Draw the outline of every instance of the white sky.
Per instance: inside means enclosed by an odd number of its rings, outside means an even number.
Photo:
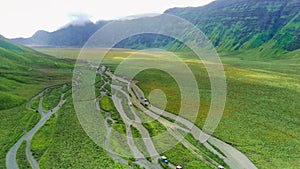
[[[108,1],[100,0],[5,0],[7,1],[1,0],[0,13],[0,20],[1,24],[0,29],[0,34],[8,38],[23,37],[30,37],[38,30],[54,31],[72,21],[77,14],[79,13],[89,17],[92,21],[116,19],[132,15],[135,15],[151,13],[161,13],[170,8],[175,7],[202,6],[214,0],[106,0]]]

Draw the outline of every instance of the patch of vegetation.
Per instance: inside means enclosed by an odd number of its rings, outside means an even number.
[[[63,88],[62,87],[58,87],[56,88],[50,89],[44,93],[43,101],[42,106],[43,104],[43,109],[46,110],[50,110],[56,107],[60,100],[61,95],[63,91]]]
[[[202,161],[193,154],[188,150],[180,143],[179,143],[176,145],[171,149],[163,153],[162,155],[166,156],[168,158],[169,162],[175,165],[179,165],[183,167],[183,168],[196,169],[200,169],[198,168],[205,169],[215,169]]]
[[[1,61],[0,66],[0,122],[0,166],[5,166],[5,156],[9,150],[15,143],[19,139],[25,134],[25,130],[28,131],[39,121],[40,115],[32,111],[27,111],[25,103],[41,91],[46,87],[71,81],[71,74],[72,64],[41,53],[23,46],[15,44],[1,37],[0,38],[0,57]]]
[[[135,144],[140,152],[142,152],[148,161],[151,161],[151,159],[146,146],[138,129],[131,125],[130,128],[132,133],[133,139],[134,137]]]
[[[100,99],[100,107],[105,111],[110,113],[111,117],[114,121],[116,121],[117,122],[113,123],[112,124],[113,129],[120,133],[124,135],[126,135],[126,127],[124,122],[121,116],[116,109],[112,100],[109,96],[105,96]]]
[[[298,165],[290,159],[296,158],[294,154],[297,154],[295,150],[290,148],[299,145],[298,139],[300,133],[296,131],[298,122],[297,120],[299,104],[295,102],[298,98],[300,92],[297,83],[299,83],[299,77],[296,72],[299,71],[299,67],[291,61],[267,61],[269,62],[243,60],[227,56],[223,58],[225,65],[225,72],[227,76],[227,98],[225,110],[221,121],[214,135],[232,145],[241,151],[252,160],[256,166],[262,168],[275,166],[281,168],[287,166],[294,167]],[[135,78],[139,81],[139,85],[145,93],[147,95],[152,89],[163,88],[168,100],[172,99],[172,105],[167,105],[166,110],[170,112],[176,112],[176,105],[180,105],[180,99],[173,94],[178,90],[171,82],[164,80],[171,77],[151,72],[142,72]],[[198,79],[201,100],[199,114],[195,124],[201,128],[204,124],[210,105],[210,86],[207,74],[203,73],[203,69],[201,64],[196,62],[187,62]],[[163,76],[164,81],[159,80]],[[168,90],[162,87],[167,86]],[[279,142],[281,146],[277,147]]]
[[[296,101],[299,95],[299,75],[300,68],[298,63],[299,59],[299,51],[282,55],[282,57],[290,58],[285,60],[270,60],[270,57],[263,60],[258,57],[262,54],[255,49],[245,53],[223,52],[221,57],[224,64],[227,78],[227,90],[228,94],[227,98],[226,107],[221,121],[214,134],[216,136],[222,140],[227,142],[237,148],[250,158],[258,168],[283,168],[287,166],[295,169],[300,164],[294,160],[296,158],[298,142],[299,135],[298,126],[299,105]],[[168,75],[157,71],[145,71],[136,76],[140,86],[147,96],[151,90],[159,88],[163,90],[167,96],[168,102],[166,110],[175,114],[179,110],[180,100],[178,88],[172,81]],[[193,55],[187,52],[177,53],[188,65],[194,73],[199,87],[201,99],[199,114],[196,121],[197,126],[202,127],[210,107],[210,98],[211,90],[208,76],[204,66],[198,61],[194,60]],[[113,71],[123,58],[127,56],[129,51],[126,53],[122,51],[114,51],[114,55],[106,58],[105,62]],[[267,51],[264,55],[271,56],[272,54]],[[118,113],[114,113],[115,119],[118,119]],[[93,50],[95,58],[97,52]],[[70,57],[78,56],[69,54]],[[120,59],[114,59],[117,55]]]
[[[33,137],[31,143],[31,150],[34,157],[38,162],[44,154],[51,145],[54,132],[54,129],[56,124],[57,118],[56,116],[52,116],[45,124]]]
[[[32,99],[31,105],[30,105],[33,110],[38,110],[39,107],[40,97],[35,98],[33,101]]]
[[[109,84],[105,84],[104,89],[105,89],[109,92],[111,92],[111,86]]]
[[[3,92],[0,91],[0,110],[2,110],[17,106],[18,106],[23,103],[24,103],[25,100],[22,98],[16,95],[13,95]]]
[[[212,144],[208,141],[206,142],[211,146],[219,153],[225,157],[227,156],[218,148]]]
[[[128,161],[128,165],[132,167],[134,169],[146,169],[143,167],[141,167],[137,164],[133,162],[135,161],[129,160]]]
[[[129,168],[120,163],[116,162],[112,164],[112,169],[127,169]]]
[[[109,126],[112,126],[113,122],[111,121],[113,120],[107,119],[107,122]]]
[[[114,130],[121,134],[125,136],[126,134],[126,127],[124,123],[114,123],[112,126]]]
[[[112,130],[109,141],[109,146],[112,152],[118,155],[119,156],[123,157],[124,159],[134,161],[135,159],[130,148],[129,147],[127,143],[127,137],[123,134],[118,131],[114,130]]]
[[[107,112],[116,111],[116,107],[115,109],[114,104],[110,97],[106,96],[105,96],[101,98],[100,101],[100,105],[101,109],[102,109]]]
[[[30,163],[27,158],[26,153],[26,141],[23,141],[17,152],[17,158],[16,156],[17,162],[17,163],[20,169],[31,169],[31,167]]]
[[[151,137],[157,136],[161,134],[162,133],[166,132],[167,130],[164,125],[157,121],[158,120],[154,120],[146,123],[142,123],[142,124],[148,131]]]
[[[71,72],[69,71],[73,66],[69,63],[43,54],[26,47],[12,43],[6,39],[0,38],[0,57],[2,61],[0,65],[0,81],[1,83],[0,88],[0,92],[5,92],[0,95],[7,96],[8,99],[15,99],[15,103],[19,104],[8,106],[10,107],[5,106],[5,110],[6,109],[10,108],[25,102],[29,98],[43,89],[44,87],[57,84],[58,82],[70,80],[70,75],[68,78],[66,74],[71,75]],[[9,100],[0,103],[0,108],[2,103],[8,104]],[[57,69],[61,69],[61,72],[57,73]],[[23,98],[23,102],[18,101]]]
[[[121,102],[123,109],[126,115],[130,120],[134,120],[135,118],[134,114],[132,113],[131,108],[128,104],[127,98],[122,94],[121,93],[119,98],[122,99]]]
[[[177,121],[173,119],[166,116],[160,116],[162,117],[168,121],[174,123]]]
[[[197,148],[204,156],[204,159],[206,155],[207,156],[218,163],[219,164],[225,167],[226,168],[228,167],[227,164],[216,155],[214,154],[205,147],[190,134],[187,134],[185,137],[185,139]],[[220,153],[226,157],[221,151]],[[214,148],[216,147],[214,146],[213,146]],[[209,160],[211,159],[206,159]]]
[[[106,168],[110,169],[117,168],[127,168],[119,163],[116,163],[111,159],[106,151],[94,143],[86,134],[83,130],[76,116],[72,101],[69,97],[66,103],[62,106],[57,115],[56,125],[55,126],[51,145],[46,152],[42,157],[40,161],[40,168],[47,168],[51,165],[51,168]]]
[[[100,91],[99,91],[102,86],[103,86],[105,82],[102,80],[100,75],[98,73],[96,76],[95,85],[95,89],[96,97],[99,97],[100,95]]]
[[[172,169],[170,166],[165,163],[160,159],[158,159],[159,164],[164,168],[162,169]]]
[[[132,134],[133,138],[142,138],[142,136],[139,132],[139,130],[135,128],[135,127],[131,125],[130,127]]]
[[[65,94],[63,99],[70,98],[68,97],[72,96],[72,88],[71,84],[67,84],[66,88],[65,86],[64,92]]]
[[[119,113],[116,111],[112,111],[111,114],[111,118],[117,122],[115,123],[124,124],[123,120]]]
[[[5,157],[10,148],[28,131],[34,127],[38,122],[40,118],[40,114],[32,111],[26,110],[26,105],[22,105],[22,106],[7,110],[4,110],[0,111],[0,123],[1,121],[0,130],[0,166],[5,166]]]

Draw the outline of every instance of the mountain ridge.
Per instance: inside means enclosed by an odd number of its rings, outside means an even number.
[[[69,47],[82,47],[89,37],[99,29],[107,23],[110,21],[99,21],[95,23],[94,23],[90,21],[88,22],[83,23],[85,24],[73,24],[71,23],[53,32],[49,32],[42,30],[37,31],[32,37],[28,38],[20,38],[10,39],[14,42],[25,45],[30,46],[38,46]]]
[[[218,51],[232,52],[233,51],[243,51],[251,49],[256,49],[265,55],[280,55],[283,53],[294,51],[300,49],[300,1],[296,0],[234,0],[230,1],[224,0],[217,0],[207,5],[199,7],[175,8],[168,9],[163,13],[174,15],[185,19],[196,25],[212,42]],[[48,46],[61,47],[82,47],[88,38],[99,29],[111,21],[101,21],[95,24],[91,23],[83,26],[69,26],[50,33],[42,32],[35,33],[41,35],[25,39],[13,39],[14,42],[20,43],[26,45]],[[121,43],[116,47],[125,48],[133,48],[135,49],[151,47],[159,47],[163,48],[173,46],[182,46],[174,44],[174,40],[158,36],[144,35],[140,35]]]
[[[272,1],[266,0],[252,0],[248,1],[242,0],[229,1],[219,0],[207,5],[205,8],[201,7],[187,8],[175,8],[167,10],[165,13],[172,14],[188,20],[199,27],[212,41],[215,46],[232,50],[238,50],[241,48],[255,48],[267,43],[272,43],[271,39],[276,41],[275,47],[281,48],[285,50],[292,51],[300,48],[300,39],[299,26],[300,17],[299,13],[300,9],[300,2],[296,0],[289,1],[287,0],[276,0]],[[280,40],[280,39],[285,38],[286,34],[291,34],[291,38],[295,41],[289,41],[288,39]],[[281,30],[285,28],[286,31]]]

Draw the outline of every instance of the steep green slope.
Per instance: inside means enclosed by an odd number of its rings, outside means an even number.
[[[186,19],[195,24],[210,38],[219,51],[242,51],[257,48],[257,50],[262,51],[273,57],[291,51],[296,50],[300,48],[300,1],[296,0],[233,0],[229,1],[225,0],[218,0],[206,6],[194,8],[175,8],[167,10],[166,13],[176,15]]]
[[[72,73],[73,64],[41,53],[29,48],[15,44],[0,36],[0,57],[1,61],[0,72],[0,149],[0,168],[5,168],[6,163],[5,158],[9,150],[22,136],[36,125],[41,118],[39,113],[27,109],[26,103],[35,95],[41,92],[46,87],[67,83],[70,85]],[[41,156],[42,160],[40,164],[41,168],[112,168],[127,168],[122,165],[113,161],[105,150],[94,144],[82,129],[73,107],[71,92],[64,96],[68,102],[62,106],[57,116],[53,117],[56,121],[52,121],[51,125],[46,125],[41,128],[37,137],[33,137],[39,141],[31,147],[32,151],[37,149],[36,145],[43,148],[46,147],[45,155]],[[56,90],[63,91],[60,88],[51,90],[51,96],[48,90],[45,94],[42,105],[47,109],[57,103],[60,93]],[[28,168],[28,164],[23,143],[17,154],[17,161],[20,168]],[[36,110],[39,100],[35,99],[31,106]],[[47,135],[50,131],[51,135]]]
[[[51,71],[58,68],[65,69],[70,72],[72,65],[66,62],[43,54],[26,47],[19,45],[15,44],[4,38],[0,36],[0,60],[1,58],[0,67],[0,110],[10,108],[19,105],[24,102],[27,98],[32,96],[30,91],[33,85],[39,86],[43,83],[47,83],[53,79],[55,73]],[[23,88],[27,86],[30,88]]]
[[[284,54],[300,49],[300,0],[217,0],[207,5],[200,7],[178,8],[169,9],[164,13],[175,15],[183,18],[191,22],[201,29],[211,40],[213,44],[217,47],[218,51],[226,53],[231,52],[244,52],[250,49],[255,49],[250,57],[278,58],[282,58]],[[80,27],[71,26],[49,33],[41,31],[31,38],[27,39],[15,39],[16,42],[23,44],[28,44],[58,46],[74,46],[78,47],[82,46],[87,39],[98,29],[110,21],[106,22],[100,22],[94,25],[90,24]],[[150,34],[143,34],[123,41],[116,46],[119,48],[131,48],[136,49],[153,48],[181,49],[185,47],[171,38],[158,35]],[[136,20],[142,22],[146,18],[141,18]],[[34,42],[31,40],[38,40]]]
[[[20,45],[15,44],[1,36],[0,37],[0,115],[0,168],[5,166],[5,157],[7,152],[13,145],[25,132],[24,130],[29,130],[39,121],[39,114],[26,109],[26,104],[29,100],[32,97],[38,93],[46,87],[71,81],[72,64],[46,55],[31,49]]]

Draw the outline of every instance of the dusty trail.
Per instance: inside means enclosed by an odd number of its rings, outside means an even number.
[[[142,136],[143,140],[150,155],[153,159],[154,162],[157,162],[158,157],[159,159],[159,154],[156,150],[154,145],[152,141],[148,131],[142,124],[142,122],[135,112],[131,106],[131,110],[135,117],[135,121],[130,120],[127,116],[124,116],[125,120],[126,120],[132,125],[139,130],[139,131]],[[119,86],[112,85],[112,88],[116,90],[117,90],[125,95],[128,101],[129,103],[130,101],[128,94],[122,90],[121,89]],[[117,106],[120,107],[122,106],[121,103],[119,103],[116,99]],[[123,112],[125,111],[120,110]]]
[[[112,127],[110,127],[107,123],[107,121],[108,119],[113,121],[113,118],[112,120],[109,114],[108,114],[107,118],[105,120],[105,124],[107,131],[107,132],[104,144],[106,149],[106,150],[114,161],[121,163],[129,167],[128,165],[128,161],[118,156],[113,153],[112,152],[109,146],[109,141],[111,133]]]
[[[123,78],[116,76],[109,72],[105,73],[113,79],[126,84],[129,95],[124,91],[121,86],[111,85],[111,87],[125,96],[127,104],[136,106],[149,117],[156,119],[165,126],[167,127],[170,132],[175,138],[180,135],[175,131],[180,130],[189,133],[209,150],[220,157],[226,163],[232,168],[243,169],[256,169],[256,166],[243,154],[233,147],[222,141],[209,135],[204,132],[190,121],[181,117],[165,111],[151,105],[149,105],[147,109],[139,103],[143,102],[140,97],[145,98],[142,90],[135,84]],[[126,127],[127,143],[134,156],[137,160],[135,163],[147,169],[161,169],[162,167],[157,163],[159,156],[159,154],[156,149],[146,128],[141,124],[141,120],[130,105],[130,111],[134,116],[134,120],[129,119],[123,108],[122,101],[115,93],[112,98],[118,111],[125,123]],[[6,156],[6,167],[9,169],[15,169],[19,168],[16,159],[17,152],[21,144],[26,140],[26,155],[33,169],[39,169],[39,165],[32,155],[30,148],[30,144],[33,136],[59,109],[65,102],[65,100],[63,100],[64,94],[61,95],[60,101],[55,108],[46,112],[43,109],[42,104],[44,91],[43,91],[31,99],[26,106],[28,110],[33,110],[30,106],[32,101],[35,99],[40,98],[38,111],[41,115],[41,118],[34,128],[33,128],[17,141],[13,147],[9,151]],[[135,144],[130,127],[132,124],[140,133],[146,146],[148,152],[152,158],[152,163],[146,160],[144,154],[139,150]],[[107,119],[113,121],[108,113],[105,122],[107,133],[105,141],[105,148],[113,159],[118,162],[122,163],[130,168],[128,165],[128,161],[112,153],[109,147],[109,140],[112,128],[107,123]],[[203,156],[198,152],[197,148],[181,137],[176,138],[181,141],[184,146],[196,156],[205,161],[205,160],[209,159],[208,162],[214,166],[218,165],[215,161]],[[162,115],[177,121],[175,124],[161,117]],[[99,101],[99,97],[96,101],[97,110],[100,110]],[[211,146],[211,144],[218,148],[225,156],[220,153]],[[106,84],[111,84],[107,80],[101,88],[102,90]],[[176,168],[170,162],[169,167]],[[99,74],[104,77],[102,70]],[[105,96],[102,92],[100,97]]]
[[[132,153],[136,160],[134,163],[138,164],[138,165],[147,169],[162,169],[162,167],[157,163],[157,159],[153,160],[153,163],[147,161],[144,155],[137,147],[133,138],[130,126],[132,125],[136,127],[141,133],[142,137],[146,138],[144,137],[150,138],[148,131],[141,125],[141,121],[140,119],[135,113],[131,107],[131,110],[134,116],[135,120],[133,121],[129,119],[123,108],[122,101],[122,99],[117,97],[115,93],[113,96],[112,94],[112,99],[114,100],[116,109],[120,113],[121,117],[125,123],[126,127],[127,144],[132,152]],[[109,146],[109,142],[112,129],[112,127],[107,124],[107,120],[110,120],[114,122],[114,121],[111,117],[109,112],[107,112],[107,116],[105,120],[105,124],[107,131],[105,142],[104,141],[105,148],[109,153],[112,158],[117,162],[119,162],[125,165],[130,168],[132,167],[128,165],[128,161],[117,155],[112,152]],[[160,156],[159,155],[155,149],[151,139],[146,139],[145,142],[146,145],[148,144],[150,146],[146,146],[150,154],[155,154],[156,157]],[[126,94],[123,90],[120,89],[123,87],[119,86],[111,85],[112,88],[114,88],[123,94],[127,95]],[[100,108],[99,102],[100,98],[104,96],[104,95],[100,94],[102,95],[97,99],[96,100],[96,108],[101,111],[106,112]],[[107,81],[105,81],[104,85],[100,87],[100,91],[103,89],[106,84],[111,84]],[[105,79],[103,74],[102,71],[98,71],[98,72],[101,76],[102,79]],[[129,96],[126,96],[126,101],[129,105]]]
[[[223,159],[225,163],[229,165],[231,168],[238,169],[257,169],[257,167],[242,153],[233,147],[222,141],[214,137],[207,134],[188,120],[181,117],[157,108],[151,105],[148,105],[149,110],[142,107],[144,106],[139,106],[143,111],[146,114],[157,119],[163,119],[156,117],[162,115],[171,119],[175,120],[190,129],[187,133],[191,133],[194,137],[196,139],[212,152],[219,156],[219,158]],[[125,83],[133,89],[134,93],[131,93],[132,96],[138,97],[132,100],[136,105],[140,105],[139,100],[137,100],[141,97],[145,98],[142,90],[138,86],[123,78],[117,76],[111,73],[107,73],[111,78]],[[165,122],[164,120],[160,120],[160,122],[171,128],[177,127],[179,129],[186,131],[186,129],[181,127],[176,126],[172,123]],[[213,147],[208,144],[208,142],[215,146],[225,154],[224,156],[217,152]],[[130,89],[128,89],[129,93],[132,92]],[[152,111],[156,115],[151,114]]]
[[[139,150],[135,144],[131,131],[130,126],[131,125],[135,126],[141,133],[142,137],[148,135],[149,137],[149,133],[145,128],[141,127],[143,125],[137,125],[135,121],[130,120],[127,116],[122,106],[121,99],[119,98],[114,94],[112,97],[113,100],[117,109],[125,123],[126,127],[127,142],[136,160],[138,161],[134,162],[140,165],[140,166],[145,168],[148,169],[161,169],[162,167],[157,163],[157,159],[159,156],[150,138],[150,137],[143,139],[148,141],[144,141],[145,145],[148,150],[149,154],[155,156],[151,156],[151,157],[155,157],[152,163],[146,160],[145,156]],[[121,87],[113,86],[113,88],[118,90],[119,91],[124,94],[122,90],[121,91]]]
[[[9,169],[19,169],[16,159],[17,152],[19,148],[24,141],[26,141],[26,154],[29,161],[33,169],[39,169],[39,167],[38,163],[34,158],[30,150],[30,146],[31,140],[32,138],[41,127],[50,119],[52,115],[56,113],[65,102],[65,100],[63,100],[64,94],[61,95],[60,101],[56,107],[46,112],[45,113],[42,107],[42,100],[44,91],[30,100],[31,104],[32,100],[38,97],[41,97],[38,110],[41,115],[41,119],[40,120],[32,129],[19,139],[9,151],[6,156],[6,167]]]
[[[191,122],[179,116],[177,116],[173,114],[159,109],[151,105],[147,108],[152,111],[162,115],[170,118],[177,121],[191,129],[190,132],[194,137],[196,139],[205,146],[212,152],[219,156],[219,158],[223,159],[225,163],[229,165],[231,168],[236,169],[257,169],[257,167],[242,153],[233,147],[226,143],[214,137],[207,134]],[[144,95],[142,91],[134,84],[132,84],[133,88],[133,90],[137,90],[136,92],[140,94],[140,95],[144,97]],[[220,153],[216,153],[217,151],[207,143],[207,141],[216,147],[223,152],[226,156],[221,155]]]

